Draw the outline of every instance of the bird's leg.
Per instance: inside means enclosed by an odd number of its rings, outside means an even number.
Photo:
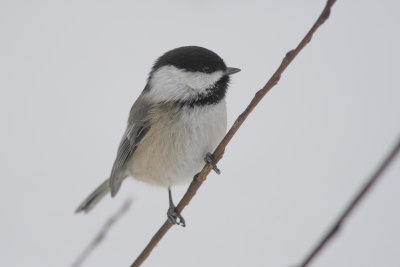
[[[214,171],[219,175],[221,172],[217,166],[215,162],[215,160],[213,156],[210,152],[208,152],[205,157],[204,159],[206,163],[211,164],[211,167],[212,165]]]
[[[169,208],[167,214],[168,220],[173,224],[182,225],[180,226],[184,227],[186,226],[184,218],[179,214],[176,212],[176,208],[173,202],[172,197],[171,191],[170,187],[168,187],[169,201]]]

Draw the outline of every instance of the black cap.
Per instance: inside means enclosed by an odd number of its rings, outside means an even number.
[[[152,71],[153,72],[160,68],[164,66],[171,65],[184,70],[194,72],[199,72],[210,73],[221,70],[226,72],[227,68],[223,60],[217,54],[212,51],[202,47],[194,46],[186,46],[174,49],[167,52],[158,59],[153,66]]]

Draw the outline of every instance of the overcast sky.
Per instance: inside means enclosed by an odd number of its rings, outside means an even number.
[[[2,188],[0,196],[0,266],[69,266],[106,220],[131,195],[135,199],[131,210],[113,228],[102,245],[93,253],[84,266],[129,266],[165,219],[168,206],[167,190],[151,187],[130,178],[115,199],[107,197],[88,215],[74,215],[73,210],[109,174],[131,105],[144,87],[148,73],[155,59],[168,50],[185,45],[204,46],[218,53],[229,66],[243,69],[233,79],[227,96],[229,126],[245,107],[258,89],[264,85],[287,51],[295,47],[321,12],[325,0],[245,1],[94,1],[40,1],[0,0],[0,159]],[[223,175],[211,174],[189,206],[183,212],[188,227],[173,227],[142,266],[292,266],[299,263],[385,156],[400,134],[399,27],[399,1],[337,1],[330,17],[286,71],[280,81],[253,112],[229,145],[219,165]],[[346,224],[340,233],[311,266],[335,267],[340,266],[400,266],[400,161],[398,157],[383,178]],[[172,189],[177,202],[187,188],[183,186]]]

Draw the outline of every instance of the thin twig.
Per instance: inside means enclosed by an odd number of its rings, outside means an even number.
[[[284,58],[281,64],[262,89],[257,92],[252,100],[243,113],[240,114],[224,138],[215,150],[213,154],[216,163],[222,158],[225,148],[237,131],[241,126],[248,116],[265,95],[269,92],[271,88],[277,84],[282,73],[298,54],[310,41],[315,31],[328,19],[331,8],[336,1],[337,0],[328,0],[324,9],[312,27],[296,48],[288,52]],[[186,207],[193,197],[212,169],[211,164],[206,164],[200,173],[196,174],[187,191],[177,206],[176,210],[179,214]],[[167,220],[153,237],[149,243],[137,258],[131,266],[132,267],[139,267],[149,255],[153,249],[171,227],[173,225]]]
[[[354,209],[366,195],[371,188],[376,183],[383,173],[394,159],[396,155],[400,150],[400,137],[390,153],[375,172],[368,180],[367,182],[356,195],[352,201],[348,205],[343,212],[338,218],[330,229],[325,235],[317,244],[308,255],[303,262],[298,266],[304,267],[308,265],[321,251],[322,249],[338,231],[342,226],[344,222],[350,215]]]
[[[106,235],[114,223],[118,221],[129,209],[132,203],[132,199],[127,199],[121,207],[113,216],[109,218],[100,230],[98,234],[96,236],[81,253],[71,266],[72,267],[79,267],[93,251],[104,239]]]

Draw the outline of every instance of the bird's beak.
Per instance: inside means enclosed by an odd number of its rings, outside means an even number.
[[[228,67],[226,71],[227,76],[228,75],[231,75],[241,71],[242,70],[238,68]]]

